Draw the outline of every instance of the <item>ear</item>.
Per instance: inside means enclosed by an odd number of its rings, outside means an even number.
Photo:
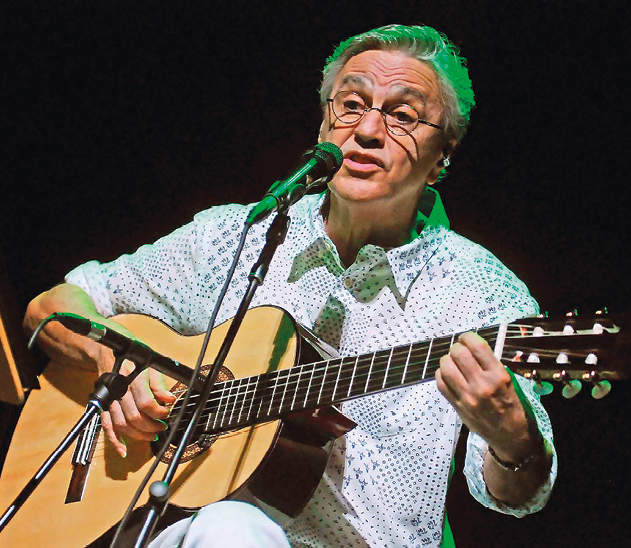
[[[441,157],[438,160],[435,166],[430,173],[426,184],[433,185],[437,181],[439,177],[442,170],[449,166],[451,162],[451,156],[455,148],[457,143],[455,139],[453,139],[446,143],[443,149]]]
[[[318,143],[320,143],[324,142],[324,135],[325,129],[326,119],[324,119],[320,127],[318,137]]]

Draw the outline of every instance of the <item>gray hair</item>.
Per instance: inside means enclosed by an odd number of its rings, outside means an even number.
[[[466,66],[466,58],[459,56],[459,49],[447,39],[445,35],[428,26],[389,25],[357,35],[342,42],[327,60],[323,72],[323,79],[320,91],[321,105],[325,107],[333,89],[336,78],[350,58],[365,51],[374,50],[397,51],[431,65],[436,74],[443,107],[443,116],[441,121],[448,139],[455,139],[458,143],[465,134],[470,118],[470,112],[475,104],[473,90]]]

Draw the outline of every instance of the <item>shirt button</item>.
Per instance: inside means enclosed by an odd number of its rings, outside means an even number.
[[[353,287],[354,283],[353,279],[349,277],[346,277],[343,281],[344,286],[348,289],[350,289]]]

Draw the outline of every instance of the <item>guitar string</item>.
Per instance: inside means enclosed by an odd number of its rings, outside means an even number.
[[[425,379],[430,379],[427,375],[423,378],[413,378],[404,382],[398,382],[398,375],[408,367],[418,367],[422,361],[412,361],[405,365],[395,365],[390,376],[382,376],[382,371],[377,372],[370,391],[357,390],[358,381],[367,381],[366,387],[370,381],[370,374],[365,372],[367,357],[356,360],[350,360],[356,373],[348,377],[349,369],[346,370],[341,383],[327,379],[327,375],[331,369],[340,373],[340,369],[349,365],[342,362],[329,363],[324,362],[325,368],[314,369],[310,378],[311,385],[316,378],[316,386],[322,384],[320,394],[324,395],[323,401],[311,402],[307,405],[310,398],[308,388],[300,384],[299,380],[304,370],[303,366],[283,371],[285,378],[280,375],[276,376],[276,384],[280,378],[283,383],[283,395],[288,389],[296,395],[295,400],[306,402],[298,409],[312,408],[335,401],[335,394],[341,384],[344,388],[348,384],[348,397],[339,398],[342,400],[360,396],[366,393],[373,393],[386,388],[393,388]],[[253,407],[251,400],[253,395],[260,401],[270,401],[269,394],[264,393],[255,395],[255,391],[249,391],[250,379],[246,379],[231,381],[231,386],[223,387],[220,402],[225,397],[225,402],[217,407],[215,405],[217,401],[216,397],[208,401],[206,405],[209,413],[216,412],[230,412],[231,417],[238,412],[240,418],[243,413],[243,405]],[[288,412],[293,411],[293,406],[286,409],[283,405],[281,396],[281,404],[277,403],[277,398],[271,399],[269,407],[276,409],[273,416]],[[541,358],[558,356],[557,352],[544,349],[535,349]],[[434,373],[437,368],[436,359],[431,359],[429,367],[429,373]],[[387,357],[382,356],[376,360],[379,367],[390,362]],[[223,419],[220,425],[220,429],[233,426],[232,420],[226,425]],[[505,362],[516,364],[518,360],[505,358]],[[570,355],[584,357],[584,353],[577,353],[569,352]],[[506,350],[518,350],[518,347],[511,347],[507,345]],[[249,413],[246,417],[246,423],[250,422]],[[377,385],[383,377],[383,385]],[[401,354],[403,349],[399,349],[397,353]],[[518,370],[524,367],[513,367]],[[361,361],[365,362],[358,367]],[[237,424],[243,424],[239,420]]]
[[[321,370],[324,380],[328,371],[331,367],[342,368],[344,360],[357,363],[362,360],[365,361],[372,356],[337,359],[299,366],[277,372],[275,379],[270,376],[269,381],[276,380],[276,387],[280,378],[283,380],[283,390],[281,398],[281,404],[277,406],[273,400],[270,407],[277,407],[281,410],[283,409],[282,400],[289,387],[296,397],[299,394],[301,399],[307,400],[309,395],[304,392],[297,392],[293,385],[299,386],[298,381],[306,368],[314,367],[311,377],[312,380],[318,368],[324,366],[324,370]],[[206,406],[212,410],[216,406],[218,410],[222,408],[226,411],[231,410],[231,416],[236,412],[236,398],[247,398],[255,392],[248,389],[253,377],[246,377],[241,379],[237,379],[224,383],[221,389],[217,391],[215,396],[208,400]],[[351,391],[351,384],[355,383],[357,379],[362,380],[367,379],[363,370],[359,376],[352,376],[350,380],[345,376],[343,380],[349,382],[349,396]],[[402,352],[407,353],[414,349],[409,345],[396,348],[395,350],[399,356]],[[378,365],[391,364],[390,357],[382,356],[378,358]],[[542,357],[546,357],[546,352],[556,356],[556,352],[547,351],[544,349],[532,349],[537,351]],[[328,389],[325,393],[325,400],[336,399],[332,398]],[[337,381],[331,385],[329,381],[329,386],[334,386],[334,396],[338,385]],[[389,388],[399,386],[399,384],[388,383]],[[388,353],[392,351],[386,351],[375,352],[375,357],[380,353]],[[382,388],[386,387],[385,381],[387,380],[387,376],[383,376],[384,382]],[[403,366],[398,366],[394,370],[396,373]],[[266,399],[267,394],[263,394],[259,399]],[[445,346],[445,342],[441,345],[437,345],[437,349]],[[414,366],[419,364],[416,362],[408,365]],[[286,374],[286,379],[282,379],[283,374]],[[247,382],[246,390],[242,389]],[[294,410],[292,405],[289,410]],[[225,398],[225,404],[221,403]],[[419,350],[424,350],[424,348],[419,348]],[[338,373],[342,372],[338,368]],[[383,373],[378,370],[378,374]],[[361,390],[358,394],[362,395]],[[355,397],[358,393],[354,392]],[[372,392],[377,391],[374,388]],[[296,400],[295,396],[292,402]],[[243,413],[242,409],[239,415]],[[391,356],[396,354],[392,353]]]
[[[408,354],[412,351],[424,351],[423,344],[427,344],[427,340],[424,343],[416,343],[394,348],[390,350],[378,351],[371,355],[354,357],[338,358],[295,367],[275,372],[271,375],[276,375],[276,383],[286,372],[286,380],[284,378],[283,397],[289,387],[294,393],[293,403],[296,399],[296,394],[301,393],[298,401],[303,400],[307,403],[309,395],[307,391],[300,391],[300,385],[299,380],[305,368],[313,368],[310,380],[310,385],[319,366],[323,375],[322,380],[326,390],[321,390],[319,394],[324,394],[324,402],[320,405],[324,405],[332,400],[331,395],[331,385],[334,395],[339,383],[326,380],[327,373],[331,367],[344,368],[344,360],[355,362],[353,369],[356,374],[359,361],[366,361],[370,358],[373,359],[380,354],[389,354],[377,358],[377,365],[390,364],[393,357],[404,353]],[[216,396],[208,400],[206,407],[211,409],[205,416],[216,411],[212,406],[225,397],[227,403],[223,406],[226,412],[231,408],[231,418],[234,414],[238,404],[242,405],[245,400],[249,401],[250,409],[252,408],[252,400],[256,400],[256,397],[248,399],[252,394],[256,394],[256,389],[251,391],[248,389],[254,376],[223,382],[221,388],[213,392]],[[521,339],[525,338],[523,328],[532,329],[532,326],[512,324],[509,329],[507,336],[507,343],[512,339]],[[346,377],[342,379],[349,382],[348,395],[357,380],[367,380],[366,386],[368,385],[370,374],[365,374],[360,368],[360,375],[352,375],[350,379]],[[384,375],[381,389],[388,389],[430,379],[427,374],[424,378],[402,383],[385,384],[389,376]],[[275,405],[273,398],[270,402],[270,409],[277,407],[278,411],[273,414],[269,413],[267,419],[272,421],[277,416],[292,410],[293,406],[286,412],[283,408],[281,399],[281,405]],[[390,369],[395,373],[403,369],[418,366],[421,362],[408,362],[404,365],[396,365]],[[557,352],[544,349],[531,349],[542,357],[551,356],[557,356]],[[437,368],[436,359],[426,360],[428,364],[428,372],[433,373]],[[442,349],[450,344],[444,341],[437,345],[435,349]],[[259,401],[266,401],[266,393],[258,396]],[[357,397],[366,393],[363,390],[358,393],[353,392],[353,397]],[[519,348],[506,344],[504,348],[514,350]],[[380,391],[379,387],[368,391],[371,393]],[[246,390],[242,392],[243,383],[247,382]],[[309,406],[300,406],[300,409],[316,406],[314,404]],[[232,426],[241,426],[241,423],[237,421],[236,425]],[[486,328],[493,332],[496,328]],[[251,419],[244,424],[252,424]],[[95,452],[99,449],[99,444],[96,445]],[[240,419],[243,410],[238,413]],[[574,355],[570,350],[568,356]],[[390,378],[396,378],[396,375],[391,375]],[[516,337],[510,337],[513,333]],[[236,393],[232,393],[236,387]],[[256,419],[260,418],[257,413]],[[377,375],[383,372],[378,371]],[[221,429],[225,428],[222,424]]]
[[[507,340],[509,339],[511,334],[515,334],[517,339],[524,339],[522,328],[530,328],[532,326],[515,324],[512,323],[507,334]],[[428,344],[426,343],[414,343],[410,345],[406,345],[401,347],[394,347],[394,351],[408,351],[418,345]],[[241,379],[234,379],[232,382],[243,380],[246,380],[250,377],[245,377]],[[173,394],[177,396],[185,390],[180,391],[174,391]],[[315,364],[305,364],[308,366],[315,366],[322,362],[318,362]],[[366,356],[366,360],[371,358],[372,354]],[[379,352],[385,352],[390,350],[376,351],[375,354]],[[487,330],[495,330],[495,328],[487,328]],[[335,358],[328,361],[333,361],[340,358]],[[540,348],[537,352],[542,352]],[[431,339],[429,343],[431,346]],[[302,367],[301,365],[296,367]],[[349,359],[353,357],[348,357]],[[230,382],[232,381],[225,381]]]
[[[214,407],[218,398],[220,403],[218,409],[226,412],[230,411],[231,418],[238,410],[238,405],[252,405],[250,396],[256,392],[248,389],[252,383],[252,377],[230,381],[230,385],[223,386],[216,396],[208,401],[206,405],[212,410],[208,413],[218,410]],[[273,398],[270,407],[277,408],[280,413],[287,412],[282,404],[283,397],[288,388],[296,395],[292,401],[299,400],[309,401],[309,391],[298,382],[306,367],[312,367],[313,363],[308,365],[282,370],[275,378],[277,386],[279,378],[283,381],[283,394],[279,405]],[[340,384],[326,379],[327,374],[332,368],[340,374],[340,369],[349,365],[337,360],[333,363],[329,362],[320,362],[315,366],[321,366],[319,372],[316,367],[309,378],[312,385],[314,377],[319,381],[320,373],[326,390],[321,391],[325,396],[324,401],[309,405],[302,405],[298,408],[312,407],[335,400],[334,395]],[[360,374],[348,377],[348,369],[342,378],[344,386],[348,382],[348,396],[352,391],[353,397],[364,395],[364,391],[351,390],[357,385],[357,381],[364,381],[369,376],[365,374],[366,357],[356,359],[345,359],[354,364],[353,369],[357,372],[357,364],[363,361],[359,368]],[[383,377],[383,386],[372,387],[370,392],[378,391],[383,388],[391,388],[416,382],[422,379],[414,379],[404,382],[393,382],[402,369],[404,374],[406,365],[397,365],[392,370],[395,374]],[[379,365],[390,363],[389,356],[382,356],[377,361]],[[269,400],[268,394],[258,394],[258,400]],[[420,361],[413,361],[406,366],[413,367],[420,365]],[[434,359],[429,372],[434,373],[436,367]],[[379,371],[376,377],[378,383],[383,372]],[[404,348],[397,349],[398,354],[407,352]],[[539,349],[539,353],[542,355],[546,352]],[[239,412],[239,416],[243,415],[243,408]],[[287,411],[294,410],[292,405]],[[331,387],[333,387],[333,398],[331,394]],[[316,382],[316,386],[322,383]]]
[[[234,395],[230,393],[236,388],[238,395],[242,395],[246,396],[250,394],[247,390],[242,394],[240,392],[243,381],[250,384],[252,377],[245,377],[241,379],[237,379],[223,383],[224,388],[217,396],[220,400],[225,397],[229,399]],[[303,366],[297,366],[291,369],[281,371],[292,371],[292,375],[298,376],[302,374],[305,367],[311,367],[316,368],[323,363],[328,367],[333,366],[338,366],[337,361],[340,358],[313,364],[307,364]],[[416,349],[414,347],[420,343],[395,348],[395,352],[409,352]],[[512,333],[519,334],[518,338],[523,338],[523,334],[518,327],[517,329],[512,330]],[[216,402],[216,398],[208,400],[207,404],[213,406]],[[370,359],[373,355],[369,355],[359,359]],[[375,356],[380,352],[391,352],[387,350],[385,351],[379,351],[374,354]],[[436,346],[439,348],[444,347],[445,343]],[[347,357],[346,360],[353,359],[353,357]],[[178,390],[173,393],[178,396]],[[233,383],[228,387],[227,382]],[[537,352],[542,353],[541,348]],[[390,363],[388,361],[380,363]],[[237,387],[235,383],[240,383]],[[423,349],[420,345],[418,348]]]
[[[246,399],[265,401],[270,401],[270,407],[282,409],[282,396],[288,391],[294,391],[298,384],[298,379],[305,368],[314,367],[314,377],[322,375],[322,383],[325,389],[321,391],[323,401],[321,405],[326,405],[337,386],[338,373],[342,371],[345,365],[344,361],[358,363],[365,362],[374,355],[337,358],[277,371],[268,375],[270,381],[275,381],[275,387],[282,381],[281,390],[271,399],[268,394],[259,394],[258,397],[250,398],[256,392],[247,390],[253,377],[246,377],[223,382],[212,393],[205,405],[206,410],[200,419],[201,424],[214,411],[212,406],[217,406],[219,410],[223,409],[226,414],[235,408],[240,402],[243,406]],[[417,346],[416,350],[426,351],[417,344],[396,348],[394,354],[389,350],[374,352],[376,366],[382,366],[398,355],[409,352],[409,347]],[[194,394],[189,401],[187,412],[192,412],[199,396]],[[409,362],[408,369],[425,363],[425,357],[421,360]],[[368,375],[362,374],[355,378],[359,381],[356,386],[361,386]],[[390,371],[400,370],[404,366],[394,366]],[[98,443],[95,449],[95,458],[97,450],[102,448]],[[437,368],[433,365],[427,369],[433,371]],[[305,394],[301,393],[299,400],[304,399]],[[332,372],[331,378],[327,379],[327,374]],[[449,343],[443,343],[441,347],[446,347]],[[246,383],[246,391],[241,390]],[[273,416],[266,421],[275,420]],[[271,389],[270,383],[265,388]],[[176,412],[174,407],[170,413]],[[277,402],[281,398],[281,405]],[[438,345],[436,349],[441,350]]]
[[[256,393],[247,389],[253,377],[247,377],[224,382],[214,390],[205,405],[206,410],[200,419],[200,424],[214,412],[213,405],[227,414],[240,404],[249,405],[249,400],[269,401],[272,408],[278,408],[282,414],[282,393],[289,391],[300,391],[299,401],[304,399],[305,393],[298,390],[298,379],[301,374],[300,370],[310,366],[314,368],[314,377],[322,377],[322,384],[325,388],[321,391],[322,397],[322,405],[326,405],[330,400],[332,395],[339,383],[336,383],[338,373],[342,371],[345,365],[344,360],[355,362],[367,361],[365,355],[360,357],[346,358],[324,361],[282,370],[269,374],[269,380],[277,386],[282,380],[281,389],[272,397],[265,393],[252,396]],[[409,369],[425,363],[425,358],[408,364]],[[367,375],[356,376],[358,386],[363,386]],[[193,412],[196,403],[191,401],[195,395],[189,401],[187,412]],[[377,366],[385,365],[387,359],[382,358],[374,361]],[[403,366],[395,366],[390,369],[392,379],[394,370],[402,370]],[[433,364],[427,370],[433,372],[437,367]],[[265,388],[270,391],[273,387],[268,383]],[[381,378],[375,374],[375,377],[381,385]],[[275,412],[267,421],[274,420]],[[386,351],[388,359],[391,351]],[[245,383],[246,391],[241,390]],[[438,361],[435,357],[430,363]],[[399,353],[404,349],[398,348]],[[176,409],[170,410],[173,414]],[[349,379],[343,377],[344,381]],[[405,353],[409,352],[405,348]],[[428,380],[429,375],[425,375]]]
[[[330,364],[328,361],[324,361],[313,364],[306,364],[307,366],[312,365],[323,365],[325,369],[320,369],[324,376],[322,384],[327,387],[323,392],[326,396],[322,405],[327,405],[335,389],[334,385],[335,381],[327,381],[326,377]],[[286,373],[287,376],[285,385],[293,390],[304,394],[301,390],[297,380],[300,376],[301,372],[295,372],[293,367],[275,373]],[[433,377],[433,373],[438,369],[440,358],[430,358],[427,365],[427,373],[424,379],[417,379],[409,382],[409,384],[419,383],[423,380],[429,380]],[[105,441],[104,436],[99,436],[99,439],[96,445],[93,458],[96,459],[104,456],[105,452]],[[235,406],[240,402],[236,400],[237,397],[242,397],[241,403],[248,396],[252,393],[246,391],[242,393],[238,390],[242,387],[237,386],[237,392],[233,396],[228,396],[229,399],[234,396],[235,400],[225,405],[225,410],[227,413],[228,407]],[[547,354],[551,357],[555,357],[559,353],[545,349],[532,349],[537,353],[544,358]],[[278,411],[261,423],[277,420],[281,415],[291,411],[282,410],[280,405]],[[418,366],[425,364],[425,359],[410,361],[407,366],[408,368]],[[230,393],[235,389],[235,384],[248,379],[244,378],[245,379],[236,379],[222,384],[232,383],[233,385],[226,390]],[[247,421],[243,424],[238,423],[232,426],[233,430],[236,427],[240,428],[260,421]],[[390,368],[390,371],[400,371],[406,366],[397,364]],[[505,349],[509,351],[517,350],[519,347],[509,345],[505,345]],[[388,360],[383,355],[377,364],[383,366]],[[343,364],[343,359],[338,359],[334,367],[343,366],[349,364]],[[401,354],[404,354],[405,347],[398,347],[395,351]],[[504,357],[502,361],[507,361],[513,365],[520,362],[514,362]],[[397,384],[391,386],[389,384],[387,389],[395,388],[403,385]],[[257,399],[266,400],[265,395],[259,395]],[[363,361],[367,361],[368,356],[362,356],[360,357]],[[582,353],[576,353],[575,356],[584,357]],[[358,380],[362,381],[364,380],[364,376],[360,376]],[[382,391],[381,389],[375,389],[372,393]],[[333,372],[332,378],[334,375],[337,380],[337,374]],[[221,390],[225,393],[226,389],[224,386]],[[378,383],[382,382],[378,377],[377,379]],[[574,355],[570,351],[568,355]],[[305,366],[298,366],[299,369]],[[224,433],[220,431],[216,434]],[[390,357],[389,351],[386,351]],[[355,362],[360,360],[351,360]],[[349,380],[347,377],[343,380]],[[355,367],[355,371],[357,371],[357,367]],[[216,397],[214,401],[218,401]],[[521,362],[525,365],[525,362]]]

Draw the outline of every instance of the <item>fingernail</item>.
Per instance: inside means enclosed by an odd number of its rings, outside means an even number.
[[[156,435],[153,441],[155,442],[159,441],[160,437],[159,435]]]
[[[160,419],[156,419],[157,421],[158,422],[164,425],[164,430],[167,430],[169,426],[168,427],[168,423]]]
[[[125,448],[125,450],[121,453],[120,454],[122,458],[126,458],[127,456],[127,450],[126,452],[127,447],[126,443],[123,438],[119,436],[118,438],[120,442]]]

